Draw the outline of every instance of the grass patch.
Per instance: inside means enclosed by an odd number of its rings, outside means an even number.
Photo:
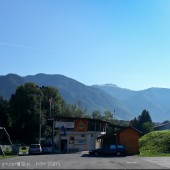
[[[18,156],[16,155],[11,155],[1,156],[0,154],[0,160],[10,158]]]
[[[165,130],[161,131],[154,131],[147,134],[143,136],[139,139],[140,155],[141,156],[148,156],[152,157],[157,156],[170,156],[170,130]]]

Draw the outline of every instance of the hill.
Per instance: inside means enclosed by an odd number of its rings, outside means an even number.
[[[129,112],[130,112],[137,116],[145,109],[149,111],[150,114],[153,121],[158,121],[158,122],[166,120],[170,120],[170,105],[168,104],[170,100],[170,89],[164,88],[151,88],[144,90],[136,91],[128,90],[130,89],[121,88],[117,86],[111,84],[108,84],[104,85],[95,85],[94,87],[98,88],[106,92],[112,96],[113,97],[119,100],[119,102],[121,102],[124,107],[128,108]]]
[[[156,88],[151,88],[144,90],[140,91],[136,94],[128,98],[121,102],[126,106],[130,106],[128,107],[133,113],[137,113],[140,110],[144,108],[149,111],[150,114],[153,119],[158,121],[161,120],[169,120],[170,118],[169,112],[170,108],[168,102],[170,99],[170,89]]]
[[[123,101],[131,97],[132,96],[133,96],[139,92],[137,91],[133,91],[125,88],[121,88],[116,85],[112,84],[105,84],[101,85],[94,85],[92,86],[100,89],[106,92],[112,96],[116,98],[121,101]]]
[[[139,141],[140,151],[140,155],[143,156],[154,156],[165,155],[170,153],[170,130],[165,130],[161,131],[154,131],[147,134],[141,137]]]
[[[2,90],[4,91],[0,90],[0,96],[1,94],[4,98],[9,99],[11,95],[11,94],[15,93],[15,91],[16,87],[23,84],[27,82],[33,82],[39,86],[51,86],[56,87],[59,91],[61,95],[65,100],[67,103],[74,104],[81,103],[81,105],[87,109],[88,113],[90,113],[95,110],[98,110],[102,112],[108,110],[112,112],[117,111],[117,118],[119,119],[128,120],[133,118],[135,116],[132,116],[124,106],[116,99],[110,95],[103,91],[97,88],[89,86],[87,86],[77,81],[62,75],[54,74],[56,75],[39,74],[35,75],[31,75],[23,77],[17,76],[19,75],[9,74],[10,75],[2,76],[0,78],[0,82],[4,82],[0,84],[0,89],[4,89]],[[8,84],[8,87],[6,88],[5,84]],[[10,91],[8,90],[11,89]]]
[[[55,74],[52,75],[48,74],[44,74],[40,73],[42,74],[30,75],[23,77],[13,74],[9,74],[4,76],[0,76],[0,96],[3,96],[6,100],[10,99],[11,94],[15,93],[15,89],[19,86],[27,82],[33,82],[39,86],[51,86],[56,87],[59,91],[61,95],[67,103],[74,104],[81,103],[82,106],[87,109],[88,113],[90,113],[95,110],[98,110],[102,112],[107,110],[111,111],[114,115],[116,119],[131,120],[140,115],[144,109],[149,111],[151,117],[154,122],[162,122],[166,120],[170,120],[170,107],[169,103],[170,99],[170,89],[164,88],[151,88],[143,90],[138,91],[134,91],[129,89],[119,87],[113,84],[95,85],[91,86],[87,86],[76,80],[67,77],[63,75]]]
[[[26,81],[21,77],[15,74],[9,74],[5,76],[0,76],[0,96],[4,96],[2,97],[8,100],[11,96],[11,94],[15,93],[16,88],[21,85],[25,83]]]

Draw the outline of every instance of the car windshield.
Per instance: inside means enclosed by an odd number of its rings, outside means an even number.
[[[40,148],[40,145],[31,145],[30,148]]]
[[[43,147],[53,147],[50,145],[45,144],[43,145],[41,146]]]
[[[26,150],[26,147],[21,147],[22,150]]]
[[[109,145],[105,145],[100,148],[102,149],[109,149],[111,147]]]
[[[117,145],[117,148],[124,148],[124,146],[122,145]]]

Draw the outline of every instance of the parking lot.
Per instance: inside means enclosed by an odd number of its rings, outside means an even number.
[[[110,156],[99,156],[97,157],[91,156],[87,153],[89,152],[80,152],[82,153],[62,154],[40,155],[17,156],[16,157],[0,160],[0,169],[170,169],[170,159],[169,157],[165,157],[157,158],[159,157],[151,158],[135,156],[118,157]]]

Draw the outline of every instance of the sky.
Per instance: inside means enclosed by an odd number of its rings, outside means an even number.
[[[76,80],[86,85],[102,84],[111,83],[123,88],[127,88],[133,90],[141,90],[154,87],[170,88],[170,0],[0,0],[0,75],[5,75],[11,73],[17,74],[21,76],[34,75],[39,73],[52,74],[60,74]]]

